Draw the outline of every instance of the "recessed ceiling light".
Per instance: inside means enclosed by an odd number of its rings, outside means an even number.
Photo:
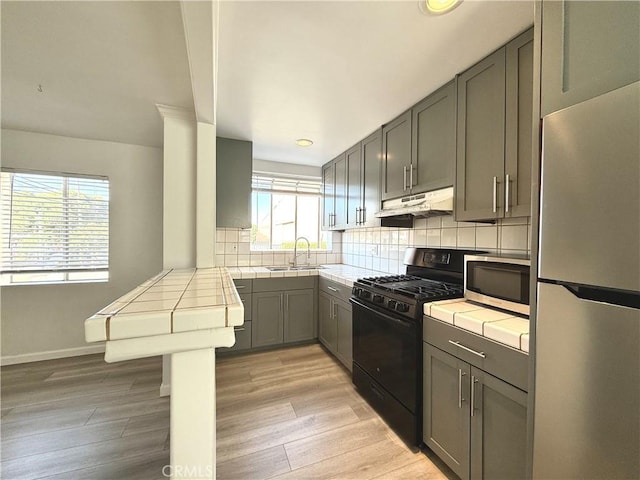
[[[458,6],[463,0],[420,0],[418,3],[420,11],[425,14],[434,15],[438,15],[446,13],[452,10]]]
[[[300,138],[302,139],[298,139],[295,141],[296,145],[297,145],[301,147],[308,147],[312,145],[313,145],[313,141],[309,139],[308,139]]]

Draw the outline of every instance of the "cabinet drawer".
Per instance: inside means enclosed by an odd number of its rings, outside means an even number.
[[[240,293],[239,296],[244,306],[244,319],[245,323],[251,320],[252,316],[252,296],[253,295],[249,294]]]
[[[320,276],[319,281],[319,291],[324,292],[331,296],[341,300],[348,303],[351,295],[351,288],[343,284],[325,278]]]
[[[239,294],[243,294],[252,293],[252,288],[253,280],[251,279],[234,279],[234,283],[237,290]]]
[[[253,280],[253,292],[261,292],[282,291],[306,289],[311,288],[315,288],[317,280],[317,276],[304,276],[302,277],[272,278],[266,279],[257,279]]]
[[[219,353],[246,350],[251,348],[251,339],[252,323],[245,321],[246,322],[242,325],[234,328],[234,331],[236,340],[234,346],[229,348],[221,347],[217,349]]]
[[[478,335],[429,317],[425,315],[423,326],[423,340],[432,345],[515,386],[524,391],[528,391],[528,368],[529,356],[525,353],[492,341]],[[485,359],[450,343],[450,341],[458,342],[464,346],[475,351],[484,353]]]

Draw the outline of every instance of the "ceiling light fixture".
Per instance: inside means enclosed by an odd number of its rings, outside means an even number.
[[[304,147],[308,147],[312,145],[313,145],[313,141],[309,139],[300,138],[302,139],[297,139],[295,142],[297,146]]]
[[[420,0],[418,3],[419,8],[422,13],[430,15],[440,15],[449,12],[461,4],[463,0]]]

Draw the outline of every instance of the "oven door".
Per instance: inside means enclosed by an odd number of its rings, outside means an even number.
[[[418,322],[404,320],[391,314],[378,311],[356,299],[352,298],[353,326],[353,362],[363,370],[410,411],[416,414],[417,406],[417,394],[419,372],[418,351]]]

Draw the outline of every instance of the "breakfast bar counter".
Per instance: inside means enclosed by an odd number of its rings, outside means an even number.
[[[226,268],[216,268],[164,270],[85,320],[85,337],[88,342],[106,341],[105,361],[112,362],[167,354],[171,355],[170,457],[172,478],[215,478],[215,347],[231,347],[235,342],[234,327],[244,323],[244,307],[234,286],[232,277]]]

